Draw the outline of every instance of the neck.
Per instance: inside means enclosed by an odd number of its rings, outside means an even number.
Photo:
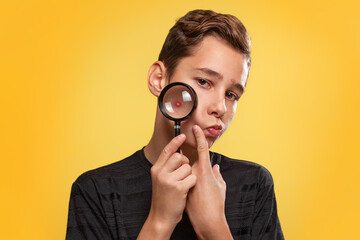
[[[157,110],[153,134],[149,142],[144,149],[144,153],[149,162],[153,164],[154,165],[157,160],[163,149],[171,140],[172,135],[171,137],[166,131],[166,127],[163,126],[166,124],[161,117],[161,113],[158,108]]]
[[[184,144],[181,148],[182,153],[189,159],[190,165],[192,165],[196,162],[198,158],[198,154],[197,150],[192,147],[185,144]]]

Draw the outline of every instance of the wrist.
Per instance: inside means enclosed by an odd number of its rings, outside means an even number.
[[[233,239],[232,235],[225,217],[225,215],[217,220],[213,221],[210,222],[212,223],[207,224],[207,226],[201,229],[197,229],[196,232],[197,235],[199,240],[210,240],[214,239],[215,240],[219,239],[228,240]]]
[[[169,223],[169,221],[164,221],[163,219],[155,217],[151,212],[150,213],[143,226],[139,235],[137,239],[139,240],[150,239],[148,240],[154,239],[155,235],[157,240],[166,240],[170,239],[172,233],[176,225]]]

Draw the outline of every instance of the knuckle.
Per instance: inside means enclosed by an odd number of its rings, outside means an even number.
[[[206,176],[208,173],[207,169],[203,168],[205,167],[201,167],[197,169],[197,175],[200,176]]]
[[[189,164],[184,164],[183,166],[185,173],[190,174],[192,172],[192,168],[191,167]]]
[[[181,183],[179,183],[175,185],[175,187],[176,191],[181,192],[185,191],[184,190],[184,185]]]
[[[192,170],[191,166],[188,164],[184,164],[182,165],[185,170],[190,171]]]
[[[155,182],[160,182],[161,180],[161,175],[157,173],[156,172],[153,176],[153,178],[157,181]]]
[[[169,146],[166,146],[163,150],[164,155],[166,155],[170,154],[170,151]]]
[[[189,164],[190,162],[188,158],[184,155],[182,155],[182,162],[186,164]]]
[[[167,189],[171,188],[172,186],[172,181],[166,176],[164,175],[166,174],[160,174],[157,176],[157,180],[158,184],[159,184]]]
[[[182,155],[181,154],[176,152],[176,153],[173,154],[174,159],[179,160],[183,159],[182,158]]]
[[[161,182],[166,182],[167,179],[164,173],[160,171],[155,175],[155,178],[157,181],[163,183]]]
[[[163,179],[163,181],[164,185],[168,187],[172,187],[172,181],[171,181],[167,178]]]
[[[151,167],[150,171],[152,176],[155,175],[156,175],[157,171],[157,167],[154,165],[155,166]]]
[[[182,159],[180,155],[178,153],[174,153],[169,159],[166,163],[167,165],[171,165],[175,164],[179,167],[181,163],[181,159]]]
[[[200,142],[197,146],[197,150],[200,151],[205,151],[206,149],[206,148],[205,144],[201,142],[201,144]]]
[[[191,181],[196,181],[197,180],[197,176],[195,174],[191,174],[190,173],[189,178]]]
[[[197,180],[197,176],[193,174],[189,175],[188,179],[189,177],[189,181],[192,186],[196,184]]]

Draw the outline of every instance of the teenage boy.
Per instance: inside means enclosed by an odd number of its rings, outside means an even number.
[[[178,20],[167,36],[158,60],[150,68],[148,75],[148,85],[152,94],[158,97],[166,85],[173,82],[183,82],[194,88],[198,97],[198,106],[189,118],[181,123],[182,134],[174,138],[174,123],[164,117],[157,108],[154,132],[147,146],[122,161],[84,173],[73,184],[70,201],[67,234],[67,240],[96,239],[102,240],[113,239],[265,239],[284,239],[278,218],[272,177],[265,168],[257,164],[240,160],[234,160],[208,150],[212,145],[227,129],[236,111],[237,103],[244,91],[250,68],[250,40],[246,29],[238,19],[230,15],[219,14],[212,11],[196,10],[188,13]],[[181,146],[181,154],[175,151]]]

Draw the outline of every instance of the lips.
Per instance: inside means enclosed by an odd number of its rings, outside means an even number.
[[[222,126],[220,125],[216,125],[212,126],[205,129],[212,135],[215,136],[219,136],[222,132]]]

